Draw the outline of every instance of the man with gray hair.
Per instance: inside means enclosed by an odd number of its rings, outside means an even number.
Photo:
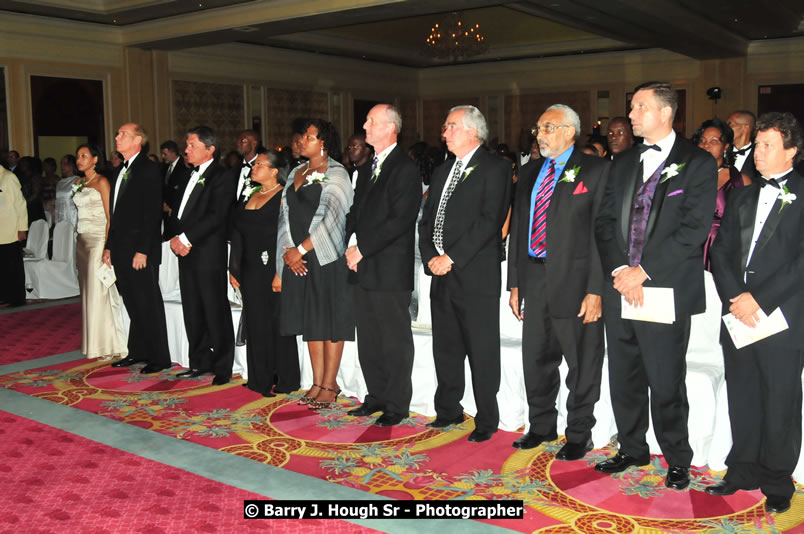
[[[599,396],[604,351],[602,315],[602,294],[603,274],[594,236],[594,212],[598,207],[608,173],[609,161],[585,154],[574,146],[580,134],[580,119],[575,111],[564,105],[552,105],[542,114],[532,132],[536,136],[542,157],[537,164],[523,167],[512,217],[508,267],[511,312],[523,322],[522,353],[526,394],[529,408],[529,431],[513,443],[513,448],[530,449],[557,438],[557,416],[556,401],[560,383],[559,368],[563,355],[568,365],[568,385],[566,443],[556,456],[560,460],[579,460],[592,448],[591,431],[595,423],[593,411]]]
[[[413,288],[415,222],[420,204],[421,192],[418,168],[397,143],[402,121],[396,108],[387,104],[378,104],[369,111],[364,126],[366,133],[365,141],[373,146],[376,152],[371,166],[359,167],[354,200],[346,220],[346,235],[349,240],[345,254],[354,288],[358,351],[359,360],[368,391],[363,405],[348,412],[349,416],[367,416],[378,411],[384,412],[373,424],[379,426],[394,426],[408,417],[412,390],[411,376],[414,357],[414,347],[408,310]]]
[[[468,356],[472,372],[473,391],[476,404],[475,429],[468,438],[470,442],[482,442],[491,438],[500,423],[496,398],[500,381],[500,331],[499,318],[501,238],[501,230],[509,208],[512,183],[511,164],[481,147],[488,135],[485,119],[478,109],[472,106],[458,106],[451,109],[444,124],[444,136],[448,149],[456,156],[438,167],[433,173],[430,190],[419,225],[420,251],[426,274],[433,276],[431,291],[434,360],[438,382],[435,398],[436,419],[426,426],[439,429],[464,422],[460,401],[464,394],[464,360]]]
[[[215,161],[216,137],[212,129],[200,125],[187,133],[186,161],[195,166],[183,192],[179,206],[171,215],[169,222],[170,248],[179,258],[179,278],[185,327],[189,344],[190,369],[176,376],[193,379],[206,374],[215,374],[212,385],[223,385],[230,381],[234,355],[234,338],[230,307],[227,298],[227,263],[226,224],[236,183],[233,177]]]

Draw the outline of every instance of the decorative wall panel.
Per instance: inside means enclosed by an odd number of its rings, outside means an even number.
[[[266,88],[266,136],[265,145],[269,147],[281,147],[289,145],[292,137],[292,127],[294,119],[303,118],[310,118],[331,120],[329,112],[328,93],[299,90],[278,89]],[[344,142],[344,132],[339,132]]]
[[[182,150],[188,129],[201,125],[209,126],[216,132],[218,139],[218,150],[221,155],[235,149],[238,134],[245,128],[244,85],[239,85],[182,80],[172,80],[173,125],[174,139]]]

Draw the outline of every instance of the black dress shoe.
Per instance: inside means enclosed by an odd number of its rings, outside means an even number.
[[[438,417],[433,421],[426,424],[426,427],[436,429],[441,429],[451,425],[456,425],[464,423],[464,418],[463,414],[462,414],[452,419]]]
[[[195,369],[187,369],[189,370],[176,374],[176,377],[181,378],[195,378],[206,375],[211,374],[211,371],[207,371]]]
[[[128,367],[134,365],[138,363],[143,363],[142,361],[134,358],[126,357],[122,359],[115,362],[111,364],[111,367],[117,367],[115,368],[124,367]]]
[[[512,446],[517,449],[521,449],[523,450],[535,448],[545,441],[551,441],[557,438],[557,434],[547,435],[540,435],[532,432],[528,432],[513,442]]]
[[[170,368],[172,366],[164,366],[150,363],[141,369],[140,374],[150,374],[157,373]]]
[[[791,507],[790,498],[782,496],[776,496],[768,495],[766,499],[765,508],[767,512],[772,513],[782,513],[788,510]]]
[[[595,465],[595,470],[599,472],[608,474],[617,473],[624,471],[631,466],[642,466],[650,463],[650,459],[638,459],[627,454],[618,452],[616,455]]]
[[[372,415],[377,410],[373,410],[364,404],[359,407],[348,411],[346,414],[347,416],[358,417],[363,417]]]
[[[689,467],[681,466],[670,466],[667,471],[665,482],[666,487],[676,490],[684,490],[690,484]]]
[[[376,426],[383,427],[394,426],[402,422],[405,418],[405,416],[388,413],[383,413],[373,424]]]
[[[224,376],[220,376],[216,375],[212,380],[212,384],[213,386],[217,386],[226,384],[230,382],[230,377]]]
[[[469,435],[468,440],[470,442],[483,442],[489,440],[492,436],[494,432],[492,431],[485,432],[476,429]]]
[[[591,439],[583,443],[575,443],[567,442],[559,451],[556,455],[556,459],[563,461],[571,461],[578,460],[584,457],[587,453],[593,449],[593,443]]]
[[[723,496],[731,495],[742,489],[732,484],[726,480],[722,480],[714,485],[707,486],[704,491],[710,495]]]

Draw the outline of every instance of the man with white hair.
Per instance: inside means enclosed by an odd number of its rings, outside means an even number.
[[[366,133],[365,141],[373,146],[376,152],[371,166],[359,167],[355,197],[346,221],[346,235],[351,237],[345,254],[348,266],[354,273],[352,279],[355,294],[358,355],[368,391],[363,405],[348,412],[349,416],[367,416],[378,411],[384,412],[373,424],[381,427],[397,425],[408,417],[412,391],[411,375],[414,357],[414,347],[408,310],[413,289],[415,224],[421,196],[418,168],[396,141],[401,127],[401,118],[397,108],[387,104],[378,104],[369,111],[364,126]]]
[[[434,360],[438,383],[435,397],[436,419],[427,426],[439,429],[463,422],[463,411],[460,401],[464,394],[464,360],[468,356],[472,373],[473,391],[476,404],[475,428],[468,441],[479,442],[489,440],[498,427],[499,413],[496,398],[500,381],[499,301],[501,285],[500,260],[502,253],[501,230],[510,205],[512,174],[510,163],[480,147],[488,135],[485,119],[478,109],[470,105],[451,108],[444,125],[444,136],[449,150],[456,157],[443,163],[433,173],[430,190],[419,225],[420,251],[426,274],[433,276],[431,291]]]
[[[568,365],[567,385],[569,389],[566,443],[556,456],[561,461],[579,460],[592,448],[591,431],[595,423],[593,411],[599,396],[604,351],[602,315],[603,272],[594,236],[594,213],[599,204],[608,174],[610,161],[585,154],[574,146],[580,134],[580,120],[576,112],[567,106],[558,104],[547,108],[532,131],[537,139],[542,157],[536,164],[523,167],[512,217],[508,267],[508,283],[512,313],[523,322],[522,355],[526,394],[529,408],[529,431],[512,444],[517,449],[530,449],[557,438],[557,416],[556,401],[560,383],[559,368],[563,355]]]

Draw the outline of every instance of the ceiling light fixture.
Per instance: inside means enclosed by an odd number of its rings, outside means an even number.
[[[432,27],[429,35],[426,39],[423,52],[426,56],[454,61],[482,54],[486,52],[489,48],[484,36],[480,32],[479,24],[472,25],[463,23],[461,12],[452,12],[446,16],[444,21],[437,23]]]

